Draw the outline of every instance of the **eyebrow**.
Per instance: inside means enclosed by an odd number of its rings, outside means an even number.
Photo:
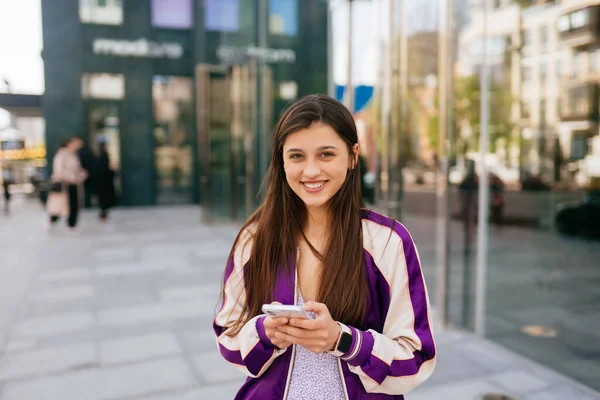
[[[332,149],[338,150],[336,146],[330,145],[326,146],[323,146],[318,148],[319,151],[325,150]],[[296,152],[303,152],[303,149],[293,148],[287,151],[287,153]]]

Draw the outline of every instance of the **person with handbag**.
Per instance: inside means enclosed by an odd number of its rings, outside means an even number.
[[[46,226],[49,228],[54,224],[62,217],[67,217],[67,225],[72,233],[76,229],[80,205],[79,196],[79,186],[85,179],[87,175],[86,171],[81,167],[80,161],[77,155],[77,151],[83,144],[80,138],[73,137],[64,141],[54,157],[53,162],[53,170],[48,198],[46,208],[49,215]]]

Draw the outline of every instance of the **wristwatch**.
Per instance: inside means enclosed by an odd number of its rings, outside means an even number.
[[[352,344],[352,333],[351,329],[347,326],[339,322],[336,322],[341,326],[340,334],[335,345],[334,350],[329,352],[332,356],[340,357],[347,353],[350,349]]]

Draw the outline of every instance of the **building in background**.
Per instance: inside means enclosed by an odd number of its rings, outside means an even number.
[[[492,126],[492,166],[505,180],[527,185],[531,183],[547,186],[572,181],[577,187],[587,187],[595,178],[596,160],[590,140],[598,134],[598,99],[600,94],[597,76],[599,69],[598,35],[599,5],[593,1],[492,1],[490,17],[495,23],[490,25],[487,58],[493,80],[492,91],[495,101],[507,97],[510,104],[494,104],[492,108],[492,124],[504,116],[509,118],[502,131],[512,131],[510,135],[494,130],[498,125]],[[458,79],[472,76],[477,78],[478,64],[482,48],[481,39],[483,32],[480,2],[470,2],[469,22],[459,33]],[[467,140],[478,135],[469,121],[458,121],[460,137]],[[478,158],[472,152],[467,158]]]
[[[12,177],[11,190],[18,192],[34,193],[40,181],[44,179],[43,172],[46,165],[46,152],[44,132],[45,128],[42,113],[41,96],[35,95],[0,93],[0,170],[10,169]]]
[[[320,0],[148,0],[140,1],[60,0],[51,4],[42,2],[44,47],[43,54],[46,86],[43,102],[49,160],[65,136],[83,135],[93,150],[100,141],[108,141],[111,158],[118,170],[121,205],[146,205],[203,202],[209,215],[241,218],[256,204],[255,194],[268,164],[270,135],[273,124],[287,103],[306,94],[327,91],[327,4]]]

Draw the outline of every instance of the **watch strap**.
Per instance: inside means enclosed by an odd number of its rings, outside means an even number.
[[[335,344],[334,350],[327,352],[330,354],[336,357],[342,357],[345,353],[341,351],[337,348],[339,348],[340,341],[344,333],[351,335],[352,335],[352,332],[350,328],[344,324],[339,322],[336,323],[341,327],[339,336],[338,337]]]

